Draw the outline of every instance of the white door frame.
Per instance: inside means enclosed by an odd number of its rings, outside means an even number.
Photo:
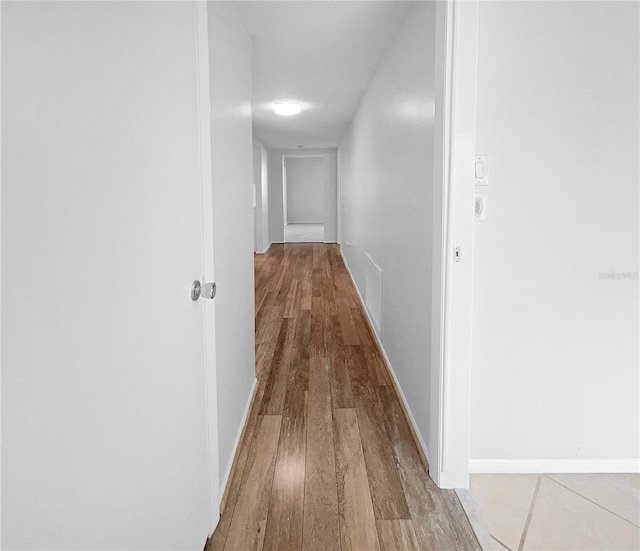
[[[434,299],[432,310],[430,445],[432,463],[429,474],[441,488],[468,488],[470,448],[470,379],[472,323],[474,163],[475,148],[478,0],[454,0],[436,3],[436,109],[435,132],[434,156],[434,203],[433,222],[434,238],[432,295]],[[454,250],[460,248],[460,262],[456,262]]]
[[[443,138],[435,141],[435,178],[433,223],[435,244],[433,259],[434,275],[433,279],[432,352],[431,440],[428,444],[432,461],[430,474],[439,486],[445,488],[467,488],[469,479],[470,435],[470,386],[473,258],[473,216],[476,76],[478,0],[436,2],[436,106],[435,133]],[[202,197],[203,211],[203,279],[211,282],[213,274],[213,237],[210,130],[209,121],[209,76],[207,14],[206,2],[197,1],[199,99]],[[209,434],[211,516],[211,533],[219,520],[219,493],[217,404],[215,357],[215,314],[212,302],[204,308],[205,348]],[[283,186],[284,220],[286,224],[286,157],[324,157],[324,155],[283,154]],[[461,253],[461,262],[454,262],[454,250],[459,246]]]
[[[196,4],[197,53],[199,137],[200,153],[200,185],[201,183],[203,266],[202,282],[214,282],[214,240],[211,142],[208,26],[207,5],[206,1],[198,0]],[[215,326],[215,300],[201,300],[203,307],[204,345],[204,357],[207,403],[208,447],[209,463],[209,497],[210,523],[209,534],[212,534],[219,521],[220,499],[218,421],[216,359]]]
[[[341,245],[341,197],[342,190],[341,179],[341,148],[339,145],[336,151],[336,195],[337,199],[336,204],[336,236],[338,245]]]

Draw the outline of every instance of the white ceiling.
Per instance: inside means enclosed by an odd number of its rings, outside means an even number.
[[[301,145],[307,148],[337,147],[360,102],[363,95],[389,45],[397,34],[411,2],[399,1],[244,1],[236,3],[253,40],[253,99],[254,135],[267,146],[274,148],[294,148]],[[273,101],[301,101],[302,114],[291,117],[278,116],[273,111]]]

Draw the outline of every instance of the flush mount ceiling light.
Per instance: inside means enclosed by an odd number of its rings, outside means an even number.
[[[301,106],[299,102],[274,102],[274,110],[276,114],[281,115],[288,116],[300,114],[301,110]]]

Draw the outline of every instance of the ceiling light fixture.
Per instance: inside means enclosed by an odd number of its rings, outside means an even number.
[[[276,114],[281,115],[287,116],[300,114],[301,110],[301,106],[299,102],[274,102],[274,110]]]

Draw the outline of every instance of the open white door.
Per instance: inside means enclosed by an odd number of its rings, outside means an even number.
[[[212,250],[203,256],[203,234],[212,241],[211,192],[206,196],[207,157],[200,154],[208,127],[208,110],[199,108],[198,97],[209,97],[202,87],[201,27],[207,23],[194,2],[19,2],[2,4],[2,546],[8,549],[201,549],[212,528],[212,503],[217,504],[217,466],[211,467],[207,442],[213,434],[212,458],[217,458],[215,392],[207,410],[207,388],[215,385],[215,376],[207,380],[205,354],[215,357],[212,301],[191,301],[190,283],[211,276]]]

